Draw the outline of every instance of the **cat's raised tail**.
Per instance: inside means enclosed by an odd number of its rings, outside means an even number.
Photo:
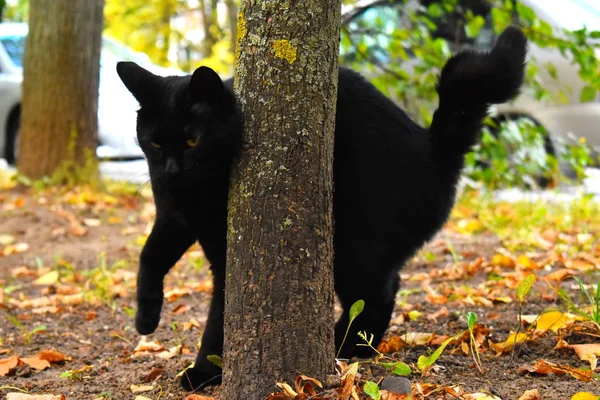
[[[444,164],[444,160],[461,168],[464,155],[478,140],[483,121],[491,104],[499,104],[510,100],[517,96],[523,81],[527,48],[527,40],[521,30],[515,27],[508,27],[499,35],[493,48],[487,52],[465,51],[454,56],[446,63],[439,77],[437,88],[439,96],[439,106],[435,113],[429,130],[435,158]],[[453,170],[452,165],[443,165]],[[450,171],[456,173],[460,171]]]

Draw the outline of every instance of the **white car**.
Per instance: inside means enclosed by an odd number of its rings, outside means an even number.
[[[154,73],[163,76],[183,74],[180,70],[163,68],[151,63],[145,54],[136,52],[118,42],[107,37],[103,37],[100,65],[98,112],[98,143],[97,154],[99,158],[130,159],[143,157],[143,153],[137,143],[136,134],[136,110],[140,107],[124,86],[116,73],[116,64],[120,61],[133,61]],[[0,158],[5,158],[10,164],[15,162],[18,139],[21,98],[21,87],[23,79],[23,70],[22,66],[25,40],[28,32],[27,23],[0,23]]]
[[[591,155],[596,159],[600,153],[600,96],[591,102],[580,103],[580,93],[585,84],[579,75],[579,67],[571,60],[562,56],[558,49],[542,48],[530,42],[528,57],[537,62],[541,68],[538,78],[551,94],[550,98],[542,101],[536,100],[532,93],[526,89],[514,102],[496,107],[494,111],[500,116],[512,120],[524,118],[544,128],[548,133],[551,140],[550,150],[556,152],[560,151],[563,143],[572,143],[580,137],[584,137],[595,153]],[[369,56],[376,59],[383,65],[392,63],[387,52],[394,28],[410,23],[407,13],[407,7],[418,7],[436,0],[411,0],[407,3],[403,0],[360,0],[353,7],[347,6],[343,9],[343,25],[358,37],[366,31],[376,32],[366,43]],[[576,30],[585,27],[589,30],[600,31],[600,0],[518,0],[524,5],[532,9],[540,19],[550,24],[559,35],[563,29]],[[477,38],[466,46],[481,49],[490,49],[495,39],[491,23],[491,19],[488,14],[486,21]],[[448,32],[456,33],[456,26],[450,21],[444,21],[440,36],[445,37]],[[553,79],[543,66],[551,62],[556,68],[557,79]],[[477,5],[484,0],[460,0],[463,4]],[[566,104],[556,101],[561,91],[566,94]],[[416,59],[407,61],[406,69],[411,70]],[[367,71],[367,76],[374,73]]]

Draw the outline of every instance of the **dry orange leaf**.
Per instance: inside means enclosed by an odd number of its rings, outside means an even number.
[[[533,366],[521,366],[519,369],[519,373],[523,373],[528,372],[532,373],[545,374],[553,373],[557,375],[563,375],[568,374],[579,380],[585,382],[589,382],[592,380],[593,372],[592,370],[583,370],[576,368],[568,366],[551,363],[544,360],[540,360]]]
[[[534,390],[528,390],[517,400],[542,400],[542,398],[540,397],[537,389],[532,389]]]
[[[190,307],[186,305],[182,304],[177,304],[171,311],[171,313],[178,315],[178,314],[182,314],[190,310]]]
[[[580,258],[566,260],[565,265],[567,268],[572,269],[583,272],[587,272],[592,271],[597,269],[596,263],[592,261],[580,257]]]
[[[29,358],[21,358],[22,361],[27,364],[31,367],[39,371],[43,370],[50,367],[50,363],[46,360],[43,360],[37,357],[33,357]]]
[[[215,398],[213,397],[204,396],[195,394],[193,394],[186,397],[185,400],[215,400]]]
[[[151,352],[157,352],[165,350],[163,346],[157,341],[147,341],[146,337],[145,335],[141,337],[140,341],[134,350],[134,353]]]
[[[542,278],[548,281],[562,282],[562,281],[568,277],[574,276],[578,274],[578,272],[574,270],[565,268],[558,270],[549,274]]]
[[[65,355],[63,353],[53,350],[41,350],[36,357],[42,360],[45,360],[51,363],[56,363],[65,361],[67,359]]]
[[[377,350],[382,353],[387,354],[394,353],[400,350],[401,348],[406,346],[406,343],[398,336],[394,336],[387,340],[384,340],[378,345]]]
[[[13,356],[6,359],[0,360],[0,376],[5,376],[9,374],[10,370],[19,366],[23,365],[23,361],[18,358],[20,357],[14,356]]]

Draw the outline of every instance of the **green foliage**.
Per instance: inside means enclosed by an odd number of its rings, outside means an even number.
[[[357,333],[359,337],[365,341],[365,343],[361,343],[357,344],[357,346],[361,346],[370,347],[380,358],[384,355],[376,349],[373,344],[374,336],[372,333],[369,338],[366,331],[361,331]]]
[[[361,298],[361,300],[356,301],[351,307],[349,311],[349,322],[343,339],[339,349],[338,350],[336,357],[339,357],[339,354],[344,344],[351,325],[352,323],[355,319],[357,317],[361,314],[364,309],[365,302]]]
[[[462,334],[462,331],[460,334],[456,335],[445,340],[433,353],[428,356],[423,355],[419,356],[417,363],[417,367],[422,371],[428,371],[433,365],[441,355],[449,343],[459,338]]]
[[[600,329],[600,282],[596,283],[596,285],[589,285],[589,289],[582,282],[579,278],[575,277],[575,279],[579,287],[579,304],[575,303],[568,295],[565,291],[560,290],[558,293],[560,297],[564,300],[568,307],[568,310],[585,319],[592,322]]]
[[[401,376],[407,376],[411,374],[412,370],[409,365],[406,364],[402,362],[381,362],[380,365],[391,371],[396,375]]]
[[[463,16],[456,31],[465,41],[470,40],[475,48],[490,48],[493,34],[497,34],[516,20],[532,44],[547,49],[555,49],[578,65],[580,77],[585,81],[584,89],[574,97],[584,102],[595,100],[600,89],[600,62],[594,53],[600,46],[597,40],[600,36],[600,32],[583,29],[575,31],[556,31],[546,22],[540,19],[532,9],[518,2],[514,8],[512,1],[489,0],[493,7],[487,20],[461,7],[457,0],[445,0],[430,5],[425,11],[410,6],[403,1],[393,1],[397,10],[384,16],[366,11],[352,23],[342,27],[341,50],[341,62],[363,72],[383,92],[401,105],[414,119],[427,126],[437,105],[436,80],[441,68],[450,55],[464,47],[458,40],[451,42],[435,35],[436,29],[450,14]],[[537,186],[556,183],[562,176],[559,161],[575,171],[575,176],[579,181],[584,177],[583,168],[593,163],[588,146],[580,142],[561,144],[553,149],[560,154],[550,154],[544,146],[548,141],[546,131],[528,118],[518,118],[513,121],[489,121],[489,127],[484,130],[481,143],[467,158],[467,173],[472,179],[480,181],[492,189],[516,186],[533,188]],[[548,81],[541,78],[546,75],[555,81],[560,80],[556,66],[530,59],[526,76],[526,91],[535,98],[550,105],[569,102],[569,88],[559,88],[558,92],[549,90]]]
[[[218,355],[214,355],[208,355],[207,357],[208,361],[217,366],[218,367],[222,368],[223,367],[223,363],[222,358]]]
[[[368,395],[371,399],[377,400],[381,400],[381,396],[380,391],[378,386],[375,382],[369,381],[367,381],[364,385],[363,389],[364,393]]]
[[[480,372],[483,373],[483,369],[482,367],[478,349],[476,344],[476,340],[474,334],[474,329],[477,319],[477,315],[472,312],[468,312],[466,316],[468,329],[470,338],[470,342],[469,342],[471,354],[473,355],[474,361]]]
[[[519,284],[517,288],[517,295],[520,302],[522,303],[529,292],[534,283],[536,279],[536,278],[535,274],[530,274],[524,278]]]

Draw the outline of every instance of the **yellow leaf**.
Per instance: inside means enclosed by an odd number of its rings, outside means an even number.
[[[528,340],[528,335],[522,332],[517,334],[515,333],[511,333],[505,342],[497,343],[490,343],[490,347],[494,350],[499,354],[509,351],[513,348],[516,343],[523,342]]]
[[[57,283],[58,281],[59,276],[58,271],[51,271],[41,276],[33,282],[37,285],[52,285]]]
[[[577,393],[571,397],[571,400],[598,400],[600,396],[595,395],[589,392],[579,392]]]
[[[564,328],[570,323],[574,322],[574,318],[567,314],[563,313],[559,311],[551,311],[540,315],[537,321],[535,330],[541,332],[545,332],[551,330],[556,333],[560,329]]]
[[[498,266],[506,268],[514,268],[516,264],[513,258],[510,257],[503,254],[497,254],[492,257],[491,264],[493,266]]]
[[[130,387],[131,392],[134,393],[139,393],[143,392],[152,391],[155,387],[156,386],[148,385],[138,385],[132,384]]]

